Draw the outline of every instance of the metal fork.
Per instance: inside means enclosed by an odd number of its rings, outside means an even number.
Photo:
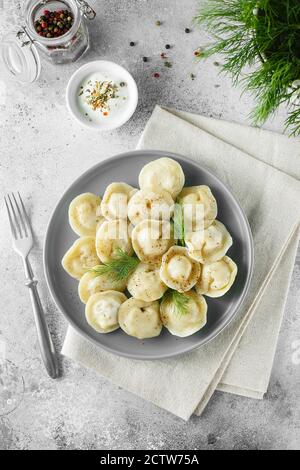
[[[37,288],[37,282],[34,278],[32,269],[28,257],[33,245],[33,238],[30,223],[21,197],[18,191],[17,196],[12,193],[5,196],[5,201],[12,234],[12,242],[14,250],[22,257],[26,279],[25,284],[29,289],[37,331],[39,344],[43,361],[49,375],[53,379],[59,376],[58,360],[55,351],[47,324]]]

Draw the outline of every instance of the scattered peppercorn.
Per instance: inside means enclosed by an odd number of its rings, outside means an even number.
[[[192,31],[188,28],[185,28],[185,33],[187,33],[187,34],[191,32]]]
[[[148,58],[144,56],[143,59],[142,57],[143,62],[147,62],[148,60]]]
[[[218,67],[220,64],[220,63],[216,61],[212,63],[214,64],[213,65]]]
[[[73,24],[74,19],[71,11],[67,10],[62,10],[54,11],[44,10],[42,15],[34,22],[36,32],[41,36],[48,38],[55,38],[63,35],[67,33],[71,28]]]
[[[135,42],[131,41],[130,44],[131,47],[134,47],[135,46]]]
[[[120,87],[125,87],[126,85],[126,83],[124,82],[120,82]]]
[[[157,72],[153,74],[154,78],[159,78],[160,76],[161,75]]]
[[[191,80],[195,80],[196,76],[195,74],[191,73],[190,76]]]
[[[165,47],[166,49],[170,49],[172,47],[168,44],[166,44]]]
[[[157,20],[155,24],[157,25],[155,26],[161,26],[162,22],[161,24],[161,21]]]

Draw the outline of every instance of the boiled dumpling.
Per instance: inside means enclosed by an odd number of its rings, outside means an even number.
[[[119,308],[128,298],[122,293],[112,290],[93,294],[88,300],[85,310],[86,319],[89,325],[99,333],[109,333],[119,328],[118,317]]]
[[[235,280],[237,273],[237,266],[229,257],[225,256],[220,260],[213,263],[204,265],[202,268],[202,273],[200,278],[196,286],[196,290],[198,294],[202,294],[211,297],[215,298],[223,296],[227,292],[233,284]]]
[[[99,257],[103,264],[109,261],[117,255],[120,249],[125,252],[129,255],[133,254],[133,251],[130,237],[129,228],[126,220],[120,220],[106,221],[98,228],[96,235],[96,250]]]
[[[87,303],[90,296],[96,293],[105,291],[110,290],[120,291],[124,291],[126,287],[126,281],[116,281],[112,279],[108,276],[104,274],[99,275],[93,272],[87,272],[81,277],[78,287],[78,291],[80,299],[83,303]]]
[[[101,210],[102,214],[106,219],[110,220],[123,219],[127,219],[128,202],[130,198],[136,191],[133,187],[126,183],[116,182],[110,184],[106,189],[102,199],[101,206]]]
[[[166,221],[144,220],[135,227],[132,232],[132,244],[135,252],[140,260],[147,264],[155,264],[160,263],[162,256],[174,243],[171,224]]]
[[[100,216],[98,223],[97,221],[96,232],[96,234],[99,228],[106,220],[105,218],[101,217]]]
[[[62,264],[63,268],[67,271],[69,275],[78,280],[91,268],[99,264],[100,262],[96,252],[95,245],[95,237],[82,237],[75,241],[74,243],[66,253],[62,260]]]
[[[142,221],[147,219],[158,220],[165,220],[169,221],[172,215],[174,202],[170,194],[165,191],[161,191],[160,193],[156,193],[150,190],[146,189],[136,192],[130,200],[128,206],[128,217],[132,224],[136,225]]]
[[[97,210],[97,218],[96,233],[98,229],[106,220],[102,214],[101,207],[101,205],[100,205]]]
[[[175,199],[182,189],[185,182],[185,177],[182,169],[178,161],[165,157],[150,162],[143,167],[139,176],[139,185],[141,189],[149,189],[155,192],[159,192],[163,190],[167,191]]]
[[[140,263],[134,272],[130,277],[128,281],[127,288],[129,292],[134,298],[148,302],[154,301],[160,299],[163,295],[167,289],[167,287],[162,281],[160,277],[159,267],[152,266],[142,263]]]
[[[160,272],[160,276],[163,282],[170,288],[180,292],[185,292],[190,290],[198,281],[201,271],[200,264],[194,260],[189,256],[188,251],[185,247],[173,246],[168,251],[163,257]]]
[[[200,185],[202,186],[185,187],[181,192],[177,200],[183,205],[184,211],[185,223],[189,225],[189,231],[196,231],[201,230],[203,224],[204,228],[206,228],[214,221],[217,215],[217,203],[209,187],[204,185]],[[195,220],[196,214],[200,213],[199,218],[201,214],[201,220]]]
[[[95,236],[97,226],[103,219],[100,208],[101,198],[95,194],[89,193],[83,193],[74,198],[70,204],[68,213],[69,217],[69,222],[74,232],[80,236]]]
[[[193,291],[183,293],[188,298],[188,302],[186,305],[186,312],[181,314],[176,309],[171,301],[167,298],[163,300],[160,307],[161,317],[163,324],[169,331],[173,335],[181,337],[186,337],[195,333],[204,327],[207,321],[207,305],[203,296]]]
[[[224,257],[226,253],[232,244],[232,238],[224,225],[216,219],[208,228],[203,231],[197,232],[193,232],[185,234],[185,242],[187,246],[190,257],[203,264],[212,263],[219,260]]]
[[[123,303],[120,308],[118,316],[119,324],[123,331],[129,335],[141,339],[152,338],[160,335],[162,326],[159,309],[159,302],[145,302],[141,300],[131,298]]]

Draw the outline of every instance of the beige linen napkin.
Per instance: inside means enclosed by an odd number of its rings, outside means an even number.
[[[182,112],[156,107],[140,140],[139,148],[154,149],[176,152],[198,161],[213,172],[228,185],[240,202],[248,217],[253,233],[255,249],[255,265],[253,278],[248,296],[241,310],[232,322],[220,335],[207,345],[183,357],[158,361],[137,361],[115,357],[90,343],[69,327],[63,348],[62,353],[88,367],[92,368],[116,384],[146,399],[184,419],[188,419],[192,413],[201,414],[216,388],[225,391],[255,398],[262,398],[267,389],[271,371],[286,297],[299,238],[300,200],[300,149],[299,140],[252,128]]]

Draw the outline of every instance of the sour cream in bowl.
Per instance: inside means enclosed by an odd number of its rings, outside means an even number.
[[[115,63],[108,61],[99,60],[87,63],[78,69],[72,76],[68,84],[66,94],[67,105],[69,110],[73,117],[83,125],[96,130],[109,130],[117,128],[126,123],[131,117],[135,111],[138,101],[138,89],[135,81],[129,72],[121,66]]]

